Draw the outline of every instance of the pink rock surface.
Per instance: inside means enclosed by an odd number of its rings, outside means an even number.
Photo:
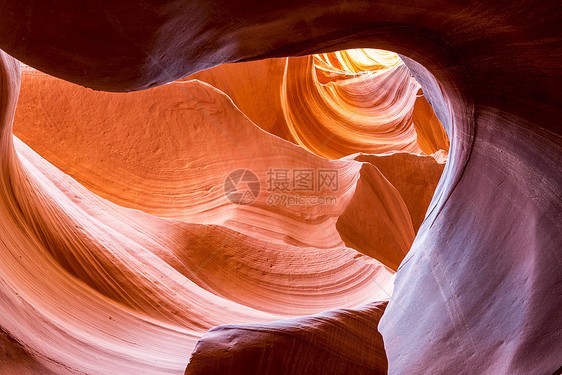
[[[353,160],[327,160],[261,130],[245,117],[222,92],[200,81],[181,81],[139,93],[122,94],[95,92],[24,68],[21,95],[18,63],[4,53],[5,90],[1,96],[13,100],[6,105],[3,127],[5,177],[3,188],[2,244],[3,294],[2,327],[25,348],[20,357],[40,361],[30,371],[40,371],[43,357],[61,366],[61,371],[96,373],[116,372],[182,373],[193,347],[206,330],[216,325],[270,321],[337,308],[348,308],[347,316],[359,313],[355,306],[391,297],[394,272],[414,238],[414,226],[405,198],[372,163]],[[334,197],[333,204],[271,204],[267,178],[270,167],[336,171],[339,175],[335,188],[314,192],[298,192],[303,197]],[[248,169],[259,176],[260,193],[251,205],[233,204],[225,194],[225,178],[232,170]],[[370,313],[374,321],[362,328],[364,337],[378,338],[375,344],[365,338],[364,351],[384,352],[376,326],[382,309]],[[328,349],[333,334],[321,328],[315,336],[326,344],[314,353],[341,351],[341,345]],[[345,246],[363,224],[370,231],[386,234],[372,239],[362,233],[362,241]],[[14,374],[17,362],[7,356],[0,361],[3,370]],[[330,320],[343,329],[354,328],[334,315]],[[380,358],[366,369],[383,369],[387,363]],[[13,116],[17,137],[10,136]],[[440,174],[437,161],[433,189]],[[14,115],[16,94],[21,98]],[[420,199],[420,211],[429,202]],[[153,346],[160,347],[157,354],[150,351]],[[369,220],[375,212],[379,221]],[[411,154],[415,161],[424,156]],[[17,316],[25,316],[23,325]]]
[[[549,374],[559,371],[561,354],[562,213],[562,131],[560,127],[560,13],[557,1],[483,2],[415,1],[408,4],[358,1],[265,3],[256,1],[208,2],[159,1],[151,2],[78,3],[64,0],[47,2],[5,1],[0,16],[0,47],[27,64],[70,81],[106,91],[132,91],[163,84],[222,63],[272,57],[297,56],[357,47],[389,49],[400,53],[450,137],[448,161],[427,214],[405,259],[397,270],[394,293],[377,328],[383,336],[390,374]],[[165,269],[167,262],[142,251],[127,252],[129,240],[118,250],[113,241],[100,244],[104,251],[62,252],[71,243],[73,248],[93,249],[94,245],[83,245],[76,238],[102,241],[108,230],[95,224],[111,222],[112,236],[150,237],[144,241],[159,241],[160,226],[185,228],[182,223],[120,208],[91,194],[16,140],[19,162],[10,135],[17,94],[17,64],[2,53],[2,123],[0,145],[2,171],[0,288],[2,328],[16,339],[67,368],[94,373],[162,373],[183,371],[188,353],[202,331],[222,321],[226,309],[239,324],[282,318],[217,296],[196,284],[153,320],[146,317],[184,281],[171,265],[169,281],[150,289],[158,277],[149,268]],[[240,372],[245,361],[231,363],[229,371]],[[200,330],[196,333],[186,324],[192,320]],[[201,314],[191,314],[194,305],[202,308]],[[87,216],[87,226],[71,224],[80,222]],[[63,268],[68,256],[77,257]],[[71,202],[84,194],[83,203]]]
[[[351,309],[333,310],[315,315],[283,320],[261,325],[257,324],[231,326],[227,325],[214,328],[204,335],[195,348],[185,374],[189,375],[210,374],[278,374],[370,374],[386,374],[387,364],[382,337],[377,331],[377,324],[388,302],[378,302]]]

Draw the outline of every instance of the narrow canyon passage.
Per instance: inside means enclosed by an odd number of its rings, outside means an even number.
[[[162,1],[76,4],[63,0],[55,4],[5,1],[0,8],[0,180],[0,374],[553,374],[561,368],[562,213],[561,137],[559,105],[560,11],[555,2],[475,3],[465,6],[452,1],[414,2],[408,5],[375,2],[240,3]]]
[[[96,92],[21,66],[21,88],[13,124],[16,158],[5,191],[15,190],[11,204],[23,208],[17,218],[36,245],[33,265],[20,262],[19,279],[10,279],[16,296],[36,279],[29,266],[45,268],[37,259],[46,259],[58,274],[48,289],[30,293],[27,302],[42,305],[43,329],[38,332],[16,323],[9,331],[25,329],[23,343],[49,359],[71,354],[72,369],[91,373],[139,371],[143,373],[182,372],[193,348],[207,330],[221,324],[269,322],[288,317],[334,310],[326,323],[316,324],[318,355],[343,351],[350,358],[330,355],[319,368],[305,371],[324,372],[330,357],[337,373],[386,372],[386,359],[377,323],[391,295],[395,270],[412,244],[442,173],[449,146],[448,138],[415,80],[396,54],[375,50],[352,50],[300,58],[274,59],[221,66],[158,88],[128,94]],[[143,335],[145,319],[166,335],[170,326],[180,331],[173,343],[160,348],[173,366],[158,359],[152,364],[140,359],[157,338]],[[52,330],[61,328],[60,323],[44,315],[48,311],[74,326],[67,339],[57,343],[74,346],[78,336],[94,348],[82,355],[53,349]],[[326,324],[346,334],[360,333],[362,351],[348,350],[332,342]],[[227,371],[211,353],[204,350],[202,362],[199,348],[188,372]],[[264,333],[274,329],[273,348],[284,344],[282,338],[295,323],[288,320],[254,329],[260,342]],[[110,305],[87,300],[62,286],[66,282],[77,283]],[[75,319],[90,307],[89,324],[104,327],[100,332],[89,332]],[[310,118],[300,118],[295,114],[315,114],[317,136],[308,139],[303,132],[314,131]],[[272,355],[270,363],[258,365],[253,372],[272,372],[277,366]],[[98,361],[112,341],[117,348],[108,353],[103,367]],[[74,309],[59,297],[83,299]],[[378,352],[368,363],[356,353]],[[363,327],[348,316],[362,315]],[[294,62],[303,65],[293,73],[288,69]],[[18,178],[30,184],[20,192]],[[129,353],[124,361],[109,357]],[[256,181],[244,182],[243,176],[256,176]],[[258,125],[287,139],[261,131]],[[6,235],[17,240],[16,228]],[[255,193],[248,202],[241,193]],[[21,256],[11,248],[12,260]],[[272,92],[270,81],[280,82]],[[314,324],[302,332],[308,337]],[[255,121],[245,115],[246,107]],[[313,103],[313,108],[298,108]],[[236,103],[224,93],[230,92]],[[124,340],[134,334],[139,338]]]

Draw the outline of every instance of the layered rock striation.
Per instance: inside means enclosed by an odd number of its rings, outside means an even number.
[[[146,187],[152,197],[135,201],[135,193],[122,193],[117,177],[107,178],[102,186],[88,186],[87,173],[65,170],[61,161],[48,162],[10,135],[19,86],[18,63],[2,53],[0,162],[2,169],[0,209],[0,289],[3,342],[20,360],[3,360],[6,371],[54,369],[55,373],[183,373],[190,350],[207,329],[226,322],[233,325],[212,330],[197,347],[196,358],[241,359],[217,364],[237,374],[258,354],[287,352],[294,362],[313,363],[320,358],[327,366],[338,361],[324,357],[326,351],[291,352],[285,340],[276,339],[279,351],[256,350],[256,343],[284,331],[294,335],[297,349],[300,321],[322,342],[322,328],[344,320],[338,312],[330,313],[327,325],[314,326],[310,317],[288,322],[279,310],[284,303],[301,308],[295,316],[354,305],[344,312],[358,317],[365,311],[357,305],[381,299],[375,280],[392,282],[392,267],[397,268],[394,290],[377,328],[383,338],[389,374],[550,374],[560,370],[561,298],[562,198],[560,105],[560,10],[556,1],[483,2],[415,1],[408,4],[358,1],[265,3],[256,1],[212,2],[146,2],[80,3],[64,0],[53,2],[5,1],[0,14],[0,48],[24,63],[66,80],[103,91],[132,91],[162,85],[223,63],[327,53],[350,48],[380,48],[397,51],[415,78],[423,92],[449,136],[450,148],[445,169],[412,245],[400,255],[389,251],[385,266],[371,257],[374,249],[363,244],[375,237],[346,236],[346,209],[354,219],[362,206],[353,199],[383,189],[382,170],[360,156],[330,161],[260,132],[216,89],[200,83],[188,83],[204,104],[213,100],[256,151],[243,159],[249,168],[259,165],[259,156],[285,161],[288,166],[329,166],[345,176],[337,206],[325,213],[305,208],[229,208],[229,202],[219,203],[215,176],[203,172],[204,161],[188,158],[209,183],[205,196],[197,186],[197,203],[214,215],[206,224],[187,208],[183,218],[150,181],[151,170],[140,160],[136,172],[149,177],[128,185]],[[433,131],[434,116],[416,98],[412,115],[420,150],[429,155],[446,143],[442,133]],[[269,121],[292,123],[304,146],[331,158],[342,157],[341,138],[332,144],[335,149],[321,148],[290,108],[307,102],[287,103],[282,118],[275,114]],[[192,122],[188,134],[200,132],[214,153],[224,142],[219,130],[203,131]],[[305,221],[316,218],[329,224],[326,237],[308,236]],[[370,353],[380,353],[374,311],[368,325],[372,333],[361,348],[373,347]],[[274,285],[257,298],[256,282],[244,280],[260,273]],[[415,191],[405,186],[385,189],[376,199],[395,202],[402,191]],[[123,126],[132,136],[121,144],[141,147],[138,128]],[[181,176],[182,168],[173,167],[162,186],[181,187],[171,176]],[[261,328],[231,344],[226,338],[236,337],[253,322]],[[419,210],[402,199],[402,209],[419,223]],[[205,251],[223,263],[205,272]],[[303,86],[321,93],[330,82],[311,81]],[[305,56],[293,61],[296,67],[317,71]],[[345,356],[335,339],[348,336],[333,332],[334,357]],[[316,105],[327,118],[337,118],[338,109]],[[107,171],[134,171],[116,160]],[[372,213],[356,220],[370,230]],[[218,157],[216,166],[207,168],[220,174],[225,160]],[[265,267],[279,253],[279,269]],[[232,237],[235,251],[219,244]],[[172,92],[182,82],[156,88]],[[315,131],[324,131],[309,113]],[[314,275],[299,278],[306,270],[315,269]],[[238,149],[229,139],[228,153]],[[325,63],[337,67],[334,59],[323,59]],[[250,292],[229,294],[229,288]],[[221,273],[240,268],[227,278]],[[406,70],[395,65],[384,71]],[[161,166],[151,173],[169,172]],[[86,163],[92,174],[100,170]],[[304,284],[310,296],[300,293]],[[110,154],[103,146],[97,153]],[[322,294],[334,297],[322,302]],[[193,147],[193,157],[202,149]]]

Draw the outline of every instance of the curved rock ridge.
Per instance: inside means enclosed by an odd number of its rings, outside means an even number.
[[[376,153],[400,150],[418,153],[422,152],[432,154],[442,149],[448,151],[448,138],[430,106],[422,95],[418,93],[419,85],[396,54],[388,51],[367,49],[356,49],[299,58],[273,59],[219,66],[196,74],[190,77],[205,81],[225,92],[244,113],[263,129],[302,146],[314,153],[331,159],[335,159],[359,152]],[[424,139],[418,139],[421,133]]]
[[[422,152],[428,155],[433,155],[441,151],[446,158],[446,154],[449,150],[450,144],[449,139],[444,129],[430,104],[419,90],[414,106],[412,114],[412,120],[417,136],[416,140]]]
[[[367,162],[376,167],[400,194],[409,212],[412,222],[414,231],[417,232],[423,221],[440,177],[445,166],[445,157],[437,153],[430,156],[419,155],[398,151],[388,153],[375,155],[371,154],[361,154],[351,155],[346,159],[351,159],[362,162]]]
[[[432,154],[440,150],[449,151],[449,141],[447,135],[421,91],[414,97],[414,90],[418,86],[396,54],[388,51],[369,49],[356,49],[310,56],[305,61],[299,58],[273,59],[219,66],[190,76],[184,80],[197,79],[208,83],[227,94],[242,112],[262,129],[300,145],[321,156],[333,159],[359,152],[376,153],[392,150],[403,150],[418,153]],[[57,80],[47,80],[40,85],[39,92],[24,96],[22,100],[24,107],[32,94],[35,102],[45,102],[44,96],[50,97],[54,94],[46,87]],[[22,63],[25,86],[27,77],[42,76],[41,73]],[[16,117],[16,132],[20,122]]]
[[[219,64],[246,60],[326,53],[347,48],[379,48],[396,51],[415,78],[450,138],[450,150],[442,177],[411,248],[397,270],[394,292],[377,327],[383,336],[390,374],[550,374],[560,372],[562,322],[560,317],[562,274],[562,221],[559,216],[562,211],[562,137],[560,105],[561,16],[559,1],[487,1],[417,0],[407,3],[375,1],[289,1],[281,3],[256,1],[208,2],[163,1],[155,2],[38,2],[4,1],[0,18],[0,47],[26,63],[70,81],[103,90],[132,91],[163,84]],[[175,334],[163,335],[157,333],[142,357],[128,362],[134,370],[155,364],[150,359],[170,359],[169,366],[181,367],[161,349],[177,343]],[[2,302],[1,309],[17,312],[18,320],[44,308],[27,307],[10,292],[10,284],[1,281]],[[24,336],[22,327],[14,324],[6,330],[19,342],[31,342],[35,336]],[[15,155],[7,135],[0,139],[2,156]],[[86,345],[76,345],[66,352],[70,357],[86,351]],[[8,220],[1,227],[19,231],[21,221]],[[17,206],[4,207],[4,202],[15,202],[2,197],[4,215],[19,211]],[[1,279],[22,280],[7,267]],[[21,250],[21,242],[7,243],[3,235],[1,245]],[[15,103],[14,91],[1,104]],[[17,314],[0,314],[13,323]],[[3,162],[3,178],[12,179]],[[32,318],[24,320],[34,326],[40,320]],[[78,361],[61,358],[70,367]],[[18,272],[17,258],[9,264]],[[70,287],[82,287],[73,280]],[[107,331],[92,329],[97,335]],[[235,349],[244,353],[243,344]],[[53,334],[64,335],[64,329]]]
[[[23,89],[15,120],[15,134],[57,167],[100,196],[122,206],[137,209],[157,216],[205,224],[219,224],[266,241],[303,247],[330,248],[344,245],[336,223],[350,232],[357,219],[382,235],[382,239],[369,239],[368,233],[362,243],[381,254],[394,254],[391,261],[382,261],[395,270],[413,241],[414,233],[422,219],[442,169],[437,163],[433,181],[427,180],[430,192],[420,199],[402,197],[376,168],[368,168],[350,160],[330,161],[318,157],[258,129],[222,93],[199,81],[180,81],[144,92],[121,94],[94,92],[37,72],[24,72]],[[246,168],[255,173],[260,182],[261,192],[251,205],[235,205],[225,197],[224,184],[228,172]],[[362,209],[351,214],[350,202],[361,205],[362,199],[356,197],[356,186],[359,179],[368,179],[371,187],[381,192],[377,205],[366,211]],[[294,188],[294,172],[306,171],[311,184]],[[322,172],[338,175],[333,185],[318,189]],[[415,229],[403,199],[409,199],[410,206],[419,205]],[[282,188],[276,174],[287,175],[287,186]],[[309,204],[319,197],[331,200],[326,204]],[[381,218],[376,224],[371,221],[373,211]],[[59,125],[71,121],[73,126],[63,127]],[[401,176],[405,185],[410,177]],[[230,150],[218,154],[213,150]],[[304,202],[288,202],[298,199]]]
[[[377,262],[346,248],[321,249],[280,246],[243,235],[223,227],[200,225],[159,218],[137,211],[122,208],[97,197],[55,168],[18,140],[12,145],[10,128],[18,90],[19,73],[15,61],[3,54],[5,83],[3,89],[2,165],[4,170],[2,192],[2,326],[33,351],[76,370],[97,373],[111,370],[150,373],[176,372],[186,363],[185,352],[206,329],[224,322],[270,320],[283,315],[294,315],[344,305],[352,306],[389,295],[388,285],[393,275]],[[37,324],[20,325],[18,317],[26,316]],[[159,354],[148,355],[151,347],[159,347]],[[77,352],[70,349],[77,345],[85,347]],[[261,312],[276,310],[278,315]],[[195,82],[196,86],[210,89]]]
[[[421,151],[417,143],[417,137],[411,117],[419,85],[414,79],[405,65],[400,64],[390,68],[351,74],[346,72],[335,75],[333,71],[321,78],[317,78],[313,57],[288,59],[285,71],[284,83],[282,89],[282,106],[288,128],[296,142],[315,153],[329,158],[336,159],[355,152],[378,153],[394,150],[417,152]]]
[[[325,75],[329,76],[333,75],[335,71],[339,73],[350,73],[354,74],[363,72],[390,68],[402,64],[400,57],[395,53],[390,51],[373,49],[351,49],[346,50],[314,55],[316,69],[322,72],[319,76]]]
[[[185,373],[186,375],[229,374],[235,375],[252,374],[324,374],[328,375],[345,374],[383,375],[387,373],[387,362],[382,337],[377,331],[378,322],[388,301],[375,302],[352,309],[338,309],[314,315],[284,320],[263,324],[227,325],[214,328],[204,335],[195,348]]]
[[[326,160],[258,128],[220,91],[197,80],[177,82],[147,91],[127,94],[98,93],[25,68],[21,94],[17,62],[3,53],[4,73],[8,80],[1,97],[8,98],[3,125],[4,159],[2,234],[3,299],[7,304],[3,310],[2,327],[25,348],[23,352],[39,358],[36,368],[93,373],[139,371],[143,373],[177,373],[188,359],[185,354],[208,328],[218,325],[267,321],[342,307],[352,307],[391,296],[394,272],[414,238],[413,219],[402,195],[370,160]],[[320,190],[287,192],[270,188],[270,171],[309,170],[336,173],[336,181]],[[225,179],[234,171],[247,170],[259,177],[260,190],[255,201],[248,205],[230,201],[225,193]],[[293,194],[301,198],[333,198],[332,204],[275,202],[272,197]],[[382,236],[354,242],[356,227],[364,225]],[[10,135],[17,94],[21,96],[15,116],[15,133],[29,145]],[[16,316],[24,314],[41,325],[18,325]],[[159,355],[145,357],[151,344],[160,347]],[[14,361],[0,361],[5,370],[13,371]],[[364,327],[363,335],[376,334],[376,326]],[[318,333],[322,340],[331,340],[322,329]],[[430,204],[427,197],[416,202],[421,206]],[[380,220],[371,223],[373,212]],[[434,174],[433,189],[440,173]],[[387,364],[378,359],[377,368]],[[443,164],[433,163],[438,172]]]

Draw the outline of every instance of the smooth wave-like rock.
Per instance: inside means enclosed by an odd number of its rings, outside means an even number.
[[[342,374],[373,375],[386,374],[387,364],[382,337],[377,331],[377,326],[388,301],[384,301],[369,304],[352,309],[338,309],[314,315],[273,322],[265,324],[227,325],[214,328],[204,335],[195,348],[185,374],[194,375],[229,374],[233,375],[256,374],[322,374],[331,375]]]
[[[433,154],[441,149],[449,151],[448,138],[430,106],[422,95],[416,93],[419,86],[396,54],[387,51],[357,49],[298,58],[270,59],[253,62],[222,65],[193,75],[189,77],[204,81],[226,93],[242,111],[262,129],[298,144],[319,155],[333,159],[359,152],[376,153],[400,150],[414,152],[423,152]]]
[[[419,86],[404,64],[399,64],[392,67],[353,74],[346,72],[336,74],[332,71],[329,82],[322,84],[317,76],[313,56],[300,58],[288,59],[282,89],[282,108],[291,136],[300,144],[315,153],[329,158],[336,159],[355,152],[376,153],[398,150],[421,152],[411,117]]]
[[[558,2],[529,0],[492,2],[414,1],[409,4],[359,1],[262,3],[257,1],[209,2],[149,2],[79,3],[65,0],[52,2],[5,1],[0,16],[0,47],[24,62],[58,77],[94,88],[113,91],[136,90],[167,83],[209,67],[228,62],[323,53],[347,48],[368,47],[397,51],[416,78],[448,134],[451,143],[446,168],[409,253],[398,269],[394,292],[379,325],[391,374],[549,374],[559,371],[562,354],[560,308],[562,228],[562,206],[560,102],[560,14]],[[88,367],[74,357],[94,351],[101,356],[92,372],[109,373],[111,360],[122,362],[131,373],[157,368],[162,373],[186,365],[170,352],[178,353],[190,345],[176,329],[160,330],[148,325],[121,334],[129,342],[142,342],[143,350],[122,350],[120,356],[110,354],[116,343],[101,344],[111,331],[134,326],[133,322],[114,324],[108,318],[102,326],[75,322],[101,322],[90,315],[101,311],[86,299],[107,302],[73,279],[62,284],[39,283],[61,274],[50,258],[33,253],[33,263],[6,256],[16,249],[37,249],[36,236],[20,235],[17,241],[3,234],[2,268],[2,324],[19,342],[28,342],[59,358],[66,367]],[[21,233],[21,222],[29,230],[35,227],[24,220],[3,219],[29,207],[14,205],[13,195],[32,191],[21,182],[14,191],[8,181],[26,181],[13,177],[14,149],[3,123],[1,143],[3,176],[2,233]],[[10,60],[2,86],[3,121],[10,120],[17,93],[12,84],[15,63]],[[52,309],[27,302],[32,293],[63,296],[62,285],[79,292],[64,300],[64,308]],[[7,280],[23,280],[23,264],[41,264],[24,273],[37,277],[25,289],[18,300]],[[89,344],[82,335],[68,339],[77,327],[88,327],[98,346]],[[65,329],[49,331],[48,318],[55,318]],[[64,351],[60,356],[41,339],[47,337]],[[232,362],[229,371],[237,371],[243,363]],[[78,310],[76,316],[63,315]]]
[[[349,159],[332,161],[314,155],[293,144],[264,132],[247,119],[223,93],[200,81],[181,81],[148,91],[126,94],[95,92],[25,68],[20,94],[18,62],[3,54],[6,86],[2,96],[11,100],[4,111],[3,140],[5,145],[2,228],[3,282],[11,286],[5,288],[2,326],[35,356],[48,359],[70,371],[93,373],[140,371],[144,373],[177,373],[188,358],[184,355],[207,329],[218,325],[267,321],[342,307],[350,308],[375,300],[387,299],[392,293],[393,272],[407,252],[415,234],[411,215],[402,195],[372,163]],[[337,184],[327,192],[298,192],[306,197],[334,195],[334,204],[271,204],[266,176],[271,168],[337,171]],[[251,205],[234,204],[226,196],[224,181],[230,170],[251,170],[260,178],[260,193]],[[363,242],[344,245],[361,222],[375,232],[391,234],[375,242],[366,235]],[[160,355],[154,363],[146,356],[149,345],[160,345]],[[41,327],[20,324],[16,318],[25,313],[29,320],[40,322]],[[364,328],[364,335],[377,334],[376,325]],[[6,371],[12,371],[13,360],[1,361]],[[14,305],[18,297],[35,309]],[[11,135],[11,125],[15,116],[15,133],[27,143]],[[157,341],[164,337],[173,337],[165,346]],[[17,94],[22,98],[14,115]],[[381,219],[370,223],[373,212]],[[217,121],[222,132],[216,135]],[[365,211],[365,203],[374,205]]]
[[[100,198],[54,167],[16,138],[12,144],[11,124],[19,89],[19,68],[16,61],[3,54],[3,91],[2,164],[3,168],[2,199],[2,326],[34,353],[75,371],[94,373],[118,372],[175,373],[184,369],[188,353],[202,334],[210,327],[225,323],[264,321],[346,305],[351,307],[375,299],[388,298],[393,274],[375,260],[343,246],[324,249],[275,244],[221,226],[198,224],[153,216],[138,210],[127,209]],[[193,86],[191,92],[224,101],[226,97],[210,87],[195,82],[180,84]],[[300,153],[306,152],[285,141],[277,140]],[[246,128],[262,133],[248,121]],[[160,348],[157,354],[150,350],[155,347]]]
[[[438,155],[427,156],[419,155],[403,152],[392,152],[390,153],[376,155],[368,154],[362,154],[352,155],[348,157],[361,162],[368,162],[376,167],[400,194],[409,212],[412,222],[414,231],[417,232],[422,223],[445,165],[443,158]]]
[[[233,106],[229,99],[206,84],[196,81],[181,81],[143,92],[124,94],[96,92],[32,71],[23,73],[23,90],[15,119],[14,132],[27,144],[60,169],[97,194],[117,204],[163,217],[205,224],[219,224],[243,233],[281,244],[327,248],[344,245],[345,238],[357,235],[356,224],[363,223],[362,246],[357,240],[352,247],[366,253],[374,249],[382,256],[377,259],[395,270],[409,248],[441,173],[439,168],[421,184],[428,184],[428,191],[423,198],[409,193],[400,195],[380,172],[350,160],[329,161],[315,156],[289,143],[261,131]],[[281,189],[272,189],[271,170],[280,170],[292,174],[294,169],[338,171],[335,190],[301,189],[295,193]],[[224,196],[224,180],[229,171],[248,168],[259,177],[262,192],[251,205],[235,205]],[[370,179],[372,187],[382,194],[368,211],[362,205],[367,197],[359,198],[356,189],[359,180]],[[315,198],[319,193],[334,200],[329,204],[275,204],[274,199],[287,196],[303,199]],[[411,176],[396,176],[406,187],[415,183]],[[411,159],[400,168],[414,167],[418,155],[412,155]],[[59,124],[72,121],[72,127],[60,128]],[[415,228],[408,210],[415,210]],[[384,254],[392,254],[392,261],[386,259]],[[373,212],[380,220],[372,221]],[[375,231],[380,238],[371,238]],[[213,153],[222,149],[230,152]],[[366,224],[371,231],[363,231]],[[370,177],[376,175],[376,182]]]

